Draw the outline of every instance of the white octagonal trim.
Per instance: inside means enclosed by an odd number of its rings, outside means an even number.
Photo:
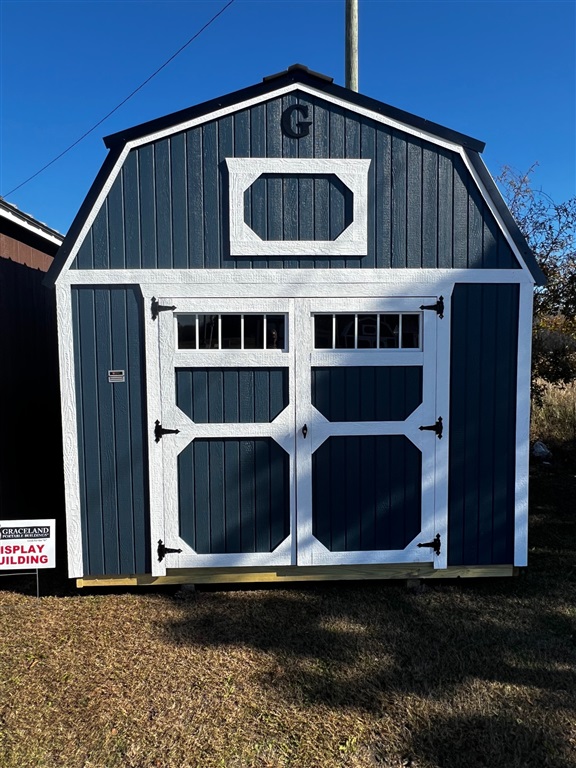
[[[368,172],[371,160],[353,159],[261,158],[226,158],[229,175],[230,241],[230,252],[232,256],[362,256],[367,255]],[[263,174],[335,175],[353,194],[352,222],[334,241],[298,241],[262,240],[244,220],[244,192]]]

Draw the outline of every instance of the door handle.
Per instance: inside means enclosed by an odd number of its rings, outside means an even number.
[[[306,437],[308,432],[308,428],[306,424],[302,427],[302,434],[305,439]]]

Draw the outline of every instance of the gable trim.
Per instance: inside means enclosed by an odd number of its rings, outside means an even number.
[[[464,151],[464,159],[477,185],[519,262],[530,274],[536,286],[543,286],[546,282],[546,278],[539,266],[537,260],[520,230],[482,158],[477,153],[469,153]]]
[[[351,109],[356,110],[363,108],[374,114],[384,116],[401,125],[409,126],[418,131],[424,131],[441,139],[466,147],[475,151],[482,152],[485,146],[483,142],[370,97],[335,84],[325,75],[317,75],[301,65],[295,65],[289,71],[267,78],[261,83],[240,90],[147,122],[105,137],[104,141],[107,147],[112,147],[180,125],[195,119],[202,119],[209,115],[213,115],[219,108],[234,109],[239,104],[254,101],[258,103],[274,97],[283,91],[282,81],[286,82],[289,89],[302,88],[319,94],[323,97],[338,100]]]
[[[387,126],[458,154],[474,180],[480,194],[490,210],[521,268],[530,274],[533,281],[539,285],[544,284],[545,279],[525,241],[501,197],[497,188],[478,153],[463,146],[401,122],[348,100],[303,83],[296,81],[282,87],[226,106],[209,113],[205,113],[178,124],[173,124],[158,131],[127,140],[123,145],[117,144],[107,159],[112,166],[107,177],[99,181],[108,162],[105,162],[64,243],[65,249],[70,238],[71,246],[68,254],[64,249],[61,260],[58,256],[47,276],[47,284],[56,284],[61,274],[70,268],[92,225],[129,152],[136,148],[194,128],[204,123],[213,121],[256,105],[296,91],[300,91]],[[93,191],[94,196],[92,205],[88,210],[82,223],[82,216]]]
[[[166,138],[174,134],[186,131],[207,122],[211,122],[283,96],[299,91],[332,104],[346,110],[368,118],[392,128],[429,142],[448,150],[457,151],[462,149],[462,145],[440,137],[434,133],[419,129],[370,109],[355,104],[349,100],[337,97],[324,91],[302,83],[296,82],[273,91],[239,102],[223,107],[212,112],[203,114],[159,130],[127,140],[126,145],[134,148]]]

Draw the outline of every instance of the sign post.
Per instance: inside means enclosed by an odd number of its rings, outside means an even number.
[[[54,568],[56,564],[55,537],[56,532],[55,519],[48,520],[20,520],[0,521],[0,570],[19,571],[19,573],[0,574],[4,576],[29,575],[36,574],[37,597],[39,597],[39,569]],[[35,570],[25,570],[31,568]]]

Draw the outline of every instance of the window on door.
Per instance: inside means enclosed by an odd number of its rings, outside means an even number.
[[[421,349],[421,315],[417,313],[342,313],[326,314],[314,314],[314,345],[316,349]]]
[[[286,351],[286,316],[278,314],[204,314],[176,314],[177,326],[177,349],[218,350],[232,349],[237,350],[275,350]]]

